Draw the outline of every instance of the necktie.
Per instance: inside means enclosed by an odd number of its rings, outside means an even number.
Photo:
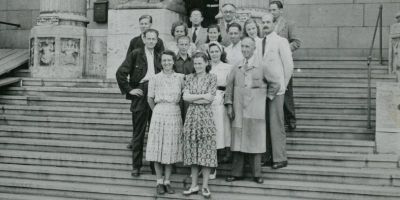
[[[192,42],[195,43],[197,38],[197,36],[196,32],[198,28],[199,27],[195,27],[192,38]]]
[[[262,56],[264,56],[265,50],[266,41],[266,37],[265,36],[262,42]]]

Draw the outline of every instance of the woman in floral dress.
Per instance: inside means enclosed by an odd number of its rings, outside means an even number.
[[[211,103],[212,103],[216,92],[217,79],[216,75],[208,73],[210,71],[211,67],[208,62],[208,55],[202,52],[198,52],[193,55],[194,67],[196,72],[186,76],[183,93],[183,99],[190,103],[186,116],[183,134],[184,165],[190,165],[192,181],[190,189],[183,192],[184,195],[188,195],[196,193],[199,191],[198,178],[199,167],[202,167],[203,180],[202,191],[202,195],[207,198],[211,196],[211,195],[208,185],[209,176],[211,168],[217,167],[216,130]]]
[[[183,80],[184,75],[176,73],[173,70],[174,61],[176,60],[175,54],[171,51],[168,50],[162,53],[161,60],[163,71],[157,74],[150,80],[148,88],[148,102],[153,112],[148,135],[146,154],[146,160],[154,162],[157,180],[157,194],[163,194],[166,192],[171,194],[175,192],[170,185],[170,177],[173,163],[182,162],[183,157],[182,152],[182,121],[179,103],[182,94]],[[163,166],[165,175],[164,180],[162,176]]]

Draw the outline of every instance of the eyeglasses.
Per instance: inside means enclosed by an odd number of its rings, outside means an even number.
[[[233,14],[234,12],[235,11],[231,11],[227,10],[229,11],[223,11],[224,14]]]

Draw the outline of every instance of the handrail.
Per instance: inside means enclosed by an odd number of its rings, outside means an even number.
[[[0,20],[0,24],[10,25],[11,26],[15,26],[20,28],[22,26],[19,24],[12,23],[1,21]]]
[[[378,25],[379,23],[380,31],[380,56],[380,62],[381,66],[383,64],[382,47],[382,15],[383,5],[381,4],[379,8],[379,11],[376,23],[373,37],[371,45],[369,50],[369,54],[367,59],[368,73],[368,105],[367,107],[368,111],[367,116],[368,114],[368,129],[372,129],[371,115],[372,99],[371,101],[372,96],[371,87],[371,66],[370,66],[372,59],[372,53],[375,41],[376,33],[377,33]]]

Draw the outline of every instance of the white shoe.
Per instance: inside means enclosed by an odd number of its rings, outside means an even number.
[[[214,171],[215,172],[209,175],[209,179],[212,180],[216,179],[217,172],[216,168]]]
[[[193,188],[192,187],[187,190],[183,191],[183,195],[187,195],[186,196],[193,194],[197,194],[198,193],[200,189],[199,190],[199,186],[197,186]]]

